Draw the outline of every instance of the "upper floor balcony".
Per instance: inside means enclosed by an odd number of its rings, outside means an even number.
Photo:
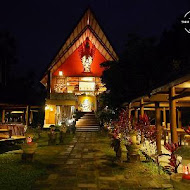
[[[51,93],[50,95],[50,99],[57,100],[77,100],[77,98],[74,93]]]

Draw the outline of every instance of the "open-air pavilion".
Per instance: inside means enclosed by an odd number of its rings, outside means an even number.
[[[142,115],[147,112],[154,111],[155,115],[155,123],[157,131],[157,136],[156,145],[157,153],[160,154],[162,150],[162,142],[167,143],[165,142],[179,143],[183,145],[187,143],[188,137],[182,127],[188,127],[188,108],[190,108],[190,75],[188,74],[155,89],[143,96],[135,99],[131,101],[130,106],[130,111],[134,116],[136,121],[138,119],[138,115]]]

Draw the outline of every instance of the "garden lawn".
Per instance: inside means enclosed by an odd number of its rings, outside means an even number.
[[[104,134],[99,135],[97,145],[100,144],[104,146],[101,146],[101,151],[105,153],[106,157],[104,158],[108,161],[106,166],[110,166],[115,177],[119,179],[126,179],[120,182],[120,189],[129,189],[142,188],[155,189],[153,188],[162,189],[169,189],[173,186],[171,185],[170,184],[170,176],[167,174],[160,168],[154,162],[150,161],[149,162],[145,161],[145,157],[141,154],[140,153],[141,158],[141,162],[131,163],[130,163],[126,161],[127,153],[126,149],[124,145],[122,145],[122,161],[121,163],[116,161],[115,157],[115,153],[111,147],[110,149],[110,138],[105,134],[107,133],[102,133]]]
[[[42,132],[40,138],[36,138],[36,142],[38,143],[38,147],[34,158],[34,162],[32,163],[23,163],[21,160],[21,154],[19,153],[14,153],[14,151],[9,153],[0,154],[0,189],[3,190],[12,190],[16,189],[20,190],[25,189],[25,190],[30,189],[32,185],[39,177],[46,176],[48,167],[52,162],[55,157],[59,154],[59,152],[64,150],[64,145],[69,143],[72,139],[74,135],[70,134],[67,134],[62,145],[58,145],[48,146],[48,139],[47,132]],[[35,136],[37,136],[36,133]]]

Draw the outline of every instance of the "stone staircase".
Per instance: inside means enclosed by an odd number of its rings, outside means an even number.
[[[88,132],[99,131],[100,127],[99,128],[99,124],[96,118],[94,113],[90,112],[86,112],[77,122],[76,120],[76,131],[79,132]]]

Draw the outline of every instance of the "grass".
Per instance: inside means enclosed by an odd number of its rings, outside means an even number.
[[[62,145],[56,145],[48,146],[48,136],[46,131],[42,131],[40,139],[36,133],[35,133],[34,137],[36,142],[38,143],[38,147],[35,154],[34,161],[35,162],[29,163],[23,163],[21,159],[21,154],[17,154],[9,153],[0,154],[0,189],[3,190],[29,190],[37,179],[42,176],[44,176],[47,174],[47,170],[48,166],[52,163],[52,161],[59,153],[59,152],[64,150],[64,146],[63,145],[68,144],[72,139],[75,136],[72,134],[66,134],[66,136]],[[32,132],[31,130],[30,133]]]
[[[126,160],[127,152],[125,147],[122,143],[121,145],[122,151],[122,157],[123,163],[119,163],[115,162],[116,159],[114,150],[109,146],[111,144],[111,140],[106,133],[102,133],[98,135],[99,143],[103,145],[101,148],[102,152],[103,152],[107,155],[106,156],[110,162],[110,167],[112,167],[112,170],[115,175],[127,175],[130,171],[131,175],[138,176],[144,175],[151,176],[157,176],[161,175],[163,176],[167,175],[157,164],[152,161],[146,162],[142,162],[132,163],[126,162]]]
[[[181,146],[176,152],[176,154],[180,155],[183,159],[185,159],[190,160],[190,146]]]
[[[21,160],[20,155],[12,154],[3,154],[1,155],[0,156],[0,188],[1,190],[5,190],[20,189],[18,190],[26,189],[26,190],[31,188],[31,186],[37,178],[44,174],[45,174],[45,169],[46,169],[45,165],[38,163],[35,162],[31,164],[25,164],[21,162]]]
[[[143,165],[149,170],[150,170],[153,175],[167,175],[163,170],[162,168],[152,161],[148,161],[150,162],[143,162]]]

